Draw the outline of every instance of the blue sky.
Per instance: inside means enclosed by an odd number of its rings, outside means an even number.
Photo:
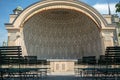
[[[5,28],[4,23],[8,23],[9,21],[9,14],[12,14],[14,9],[18,6],[24,7],[23,8],[23,9],[32,4],[41,0],[0,0],[0,11],[1,9],[0,14],[0,47],[2,45],[3,41],[7,41],[7,32]],[[119,0],[83,0],[79,0],[86,3],[92,6],[98,10],[101,14],[107,14],[108,12],[107,4],[108,2],[109,1],[110,6],[111,10],[111,11],[114,15],[115,11],[115,4],[119,2]]]

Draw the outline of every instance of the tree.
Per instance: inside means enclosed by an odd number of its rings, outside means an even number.
[[[120,0],[118,4],[117,2],[116,6],[115,4],[116,12],[120,12]]]

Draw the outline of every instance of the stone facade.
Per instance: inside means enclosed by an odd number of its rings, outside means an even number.
[[[107,46],[112,46],[114,45],[114,41],[115,25],[109,24],[107,24],[111,22],[110,21],[106,22],[102,16],[93,8],[83,3],[76,0],[66,0],[68,1],[60,0],[53,0],[55,1],[48,0],[44,0],[44,1],[36,3],[37,4],[32,5],[26,9],[21,13],[19,15],[15,14],[10,16],[10,23],[5,25],[8,31],[8,44],[9,46],[13,46],[17,45],[22,46],[23,51],[23,55],[35,55],[39,57],[37,58],[51,59],[55,59],[53,58],[60,59],[77,59],[82,57],[83,56],[98,56],[104,54],[104,51]],[[107,17],[106,20],[108,20]]]
[[[93,8],[77,0],[42,0],[42,1],[32,5],[27,8],[22,12],[19,14],[14,14],[10,15],[10,21],[7,25],[6,23],[6,28],[8,31],[8,45],[11,46],[22,46],[23,56],[29,55],[30,56],[37,56],[39,60],[40,59],[53,59],[51,60],[50,61],[50,67],[51,73],[56,75],[57,73],[61,75],[62,73],[71,75],[74,74],[75,62],[75,61],[71,59],[75,59],[76,60],[84,56],[96,56],[98,59],[98,56],[104,54],[105,52],[105,48],[108,46],[114,46],[114,41],[116,37],[116,33],[115,35],[116,30],[115,25],[112,24],[111,17],[110,15],[104,16],[104,17],[100,14]]]
[[[69,74],[70,75],[74,75],[74,72],[75,60],[60,60],[56,59],[58,60],[54,59],[54,60],[50,60],[50,61],[51,75],[55,75],[56,74],[57,75],[58,73],[58,75],[62,73],[65,75],[65,74],[68,75]]]

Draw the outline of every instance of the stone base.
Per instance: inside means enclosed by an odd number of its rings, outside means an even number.
[[[76,74],[72,71],[70,72],[52,72],[49,74],[47,74],[53,76],[51,75],[55,76],[53,75],[60,76],[74,76]]]
[[[53,60],[49,60],[50,62],[50,70],[51,68],[50,73],[51,71],[50,75],[74,75],[74,71],[75,61],[78,61],[76,60],[71,60],[59,59],[55,59]]]

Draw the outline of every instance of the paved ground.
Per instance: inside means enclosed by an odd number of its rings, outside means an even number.
[[[83,78],[72,76],[46,76],[48,77],[36,78],[35,77],[29,78],[22,78],[20,79],[16,78],[12,78],[2,79],[5,80],[120,80],[120,76],[119,78]],[[0,80],[2,80],[1,78]]]

